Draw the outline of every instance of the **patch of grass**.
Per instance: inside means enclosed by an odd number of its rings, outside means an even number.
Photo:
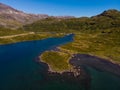
[[[4,28],[0,27],[0,37],[3,36],[15,35],[18,34],[27,33],[29,31],[19,30],[10,30],[12,29]]]
[[[9,38],[0,38],[0,44],[8,44],[13,43],[26,41],[39,40],[52,37],[60,37],[64,36],[64,33],[62,33],[56,34],[58,33],[55,34],[44,32],[40,33],[30,34],[27,35],[17,36]],[[14,35],[13,34],[17,35],[18,34],[12,33],[10,34]],[[18,33],[19,33],[19,32],[18,31]]]
[[[62,52],[50,51],[46,51],[48,52],[44,52],[41,56],[42,61],[48,64],[53,71],[61,72],[62,71],[69,70],[70,68],[69,61],[70,55]]]
[[[66,44],[66,45],[61,46],[62,49],[69,51],[73,53],[79,53],[90,54],[105,58],[109,59],[115,62],[120,63],[120,30],[119,32],[113,31],[112,33],[108,33],[106,30],[106,33],[99,32],[89,33],[91,32],[87,33],[82,33],[82,32],[78,34],[76,34],[74,38],[74,42]]]

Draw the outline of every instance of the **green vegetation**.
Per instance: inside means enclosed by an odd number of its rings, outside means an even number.
[[[5,36],[18,34],[25,33],[33,32],[34,34],[23,35],[9,38],[0,38],[0,44],[11,43],[23,41],[37,40],[50,37],[57,37],[62,36],[69,33],[73,33],[75,34],[74,41],[75,42],[69,43],[60,47],[61,52],[55,52],[51,51],[43,53],[41,56],[42,60],[50,65],[51,68],[55,71],[62,71],[67,70],[70,68],[69,65],[68,60],[72,54],[76,53],[80,53],[89,54],[97,56],[104,58],[106,58],[114,62],[120,63],[120,11],[114,10],[107,10],[109,11],[104,11],[103,13],[96,16],[90,17],[91,18],[86,17],[76,18],[71,18],[67,19],[50,17],[33,23],[28,25],[25,25],[17,30],[12,30],[1,28],[0,29],[0,36]]]
[[[14,35],[18,34],[27,33],[27,31],[19,30],[13,30],[6,28],[0,27],[0,37],[3,36]]]
[[[29,33],[24,35],[25,34],[23,33],[20,34],[24,34],[23,35],[6,38],[0,38],[0,44],[7,44],[19,42],[26,41],[39,40],[52,37],[60,37],[64,35],[64,34],[61,33],[59,34],[45,33],[46,32],[42,33],[34,33],[32,34],[28,32]],[[19,35],[18,33],[17,35]],[[15,33],[14,32],[14,34],[15,34]],[[10,34],[10,36],[11,36],[11,35]]]
[[[52,18],[50,21],[46,19],[47,20],[37,22],[37,23],[33,23],[31,26],[35,26],[36,28],[37,24],[39,24],[42,26],[37,27],[38,28],[42,28],[42,30],[48,30],[52,31],[61,32],[65,31],[69,33],[70,32],[75,34],[74,41],[75,42],[69,43],[60,47],[60,49],[62,52],[66,52],[70,54],[78,53],[83,54],[89,54],[104,58],[111,60],[112,62],[119,63],[120,65],[120,12],[116,10],[107,10],[109,11],[105,11],[101,14],[90,18],[84,17],[75,19],[77,18],[75,18],[64,20],[66,19],[59,20]],[[47,29],[47,27],[44,28],[44,24],[43,27],[41,24],[41,23],[45,23],[46,25],[51,26],[53,26],[49,28],[51,29]],[[32,30],[28,28],[30,27],[24,27],[27,28],[31,31]],[[50,57],[54,57],[54,54],[53,56]]]
[[[46,52],[44,52],[41,56],[41,60],[49,65],[52,70],[54,71],[61,72],[66,70],[70,70],[69,60],[70,56],[70,55],[62,52],[48,51]]]
[[[115,30],[114,28],[114,30],[110,29],[112,30],[107,30],[101,31],[103,30],[99,31],[100,30],[92,31],[78,32],[74,32],[75,35],[74,40],[74,41],[65,45],[62,45],[60,48],[59,46],[60,52],[52,52],[54,51],[44,52],[41,56],[43,57],[41,57],[44,62],[51,66],[53,70],[58,71],[60,71],[61,70],[61,66],[59,65],[65,66],[69,65],[69,63],[65,63],[65,62],[69,62],[69,60],[67,59],[63,59],[64,55],[65,54],[70,57],[71,56],[73,56],[71,55],[76,53],[85,54],[89,54],[104,58],[105,58],[117,63],[120,63],[120,29]],[[59,53],[65,53],[60,55],[62,55],[61,57],[59,54]],[[63,70],[67,70],[65,69],[62,66],[62,70]]]
[[[38,31],[51,32],[68,32],[66,33],[70,32],[81,31],[96,30],[102,30],[114,28],[120,28],[120,12],[116,10],[109,10],[107,11],[106,11],[101,14],[90,18],[86,17],[77,18],[63,19],[55,18],[53,17],[44,19],[33,23],[28,25],[23,26],[23,28],[21,29],[29,31],[33,31],[40,32]]]
[[[0,39],[0,44],[6,44],[19,42],[26,41],[37,40],[45,38],[46,37],[44,37],[41,35],[42,36],[38,35],[27,35],[23,36],[18,36],[11,38],[4,38]]]
[[[90,54],[105,58],[109,59],[116,62],[120,63],[120,29],[118,28],[116,31],[115,29],[113,30],[96,31],[94,32],[92,31],[86,32],[82,33],[84,32],[80,33],[80,32],[75,35],[74,39],[75,41],[71,43],[61,46],[61,49],[66,50],[72,53],[79,53]]]
[[[63,33],[56,33],[42,32],[32,32],[24,30],[13,30],[6,28],[0,27],[0,44],[7,44],[19,42],[24,41],[26,41],[39,40],[51,37],[60,37],[66,35]]]

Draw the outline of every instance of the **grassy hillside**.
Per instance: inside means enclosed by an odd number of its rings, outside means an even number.
[[[107,10],[109,11],[105,11],[101,14],[90,18],[86,17],[77,18],[63,19],[53,18],[55,17],[51,18],[53,17],[49,18],[47,18],[43,20],[38,21],[28,25],[23,26],[22,30],[23,28],[23,30],[32,31],[40,31],[55,32],[65,32],[76,31],[95,30],[101,30],[115,28],[119,28],[120,26],[120,11],[114,10]]]
[[[94,55],[105,58],[110,59],[112,61],[116,61],[114,62],[120,63],[120,28],[117,30],[110,30],[112,31],[108,30],[107,32],[107,30],[103,32],[104,31],[100,32],[101,31],[95,32],[88,32],[82,33],[84,32],[80,33],[82,32],[76,34],[74,38],[74,42],[67,44],[62,46],[61,49],[66,50],[72,53],[81,53]]]
[[[44,39],[50,37],[57,37],[65,35],[61,33],[57,34],[54,34],[46,32],[42,32],[38,33],[40,32],[37,33],[23,30],[13,30],[6,28],[0,27],[0,44],[6,44],[19,42],[24,41],[26,41],[39,40]]]
[[[24,33],[28,32],[27,31],[19,30],[13,30],[6,28],[0,27],[0,37],[3,36],[14,35]]]

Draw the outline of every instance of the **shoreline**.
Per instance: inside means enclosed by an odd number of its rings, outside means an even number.
[[[39,37],[39,39],[37,38],[33,40],[31,39],[30,40],[24,40],[22,41],[22,40],[21,41],[14,41],[13,39],[12,41],[6,43],[0,43],[0,45],[9,45],[10,44],[22,43],[22,42],[30,42],[30,41],[44,40],[44,39],[48,39],[48,38],[64,37],[72,34],[72,33],[68,33],[68,34],[61,33],[58,35],[57,34],[52,34],[50,33],[50,36],[49,35],[45,37]],[[35,32],[31,32],[30,34],[32,35],[36,35]],[[14,35],[15,37],[18,37],[18,35]],[[0,39],[3,39],[3,40],[7,38],[0,38]],[[11,36],[7,36],[7,37],[11,37]],[[9,38],[9,39],[12,39],[13,37],[12,38]],[[37,34],[37,35],[40,35],[40,34]],[[3,36],[6,37],[6,36]],[[24,35],[22,34],[22,35]],[[46,33],[45,33],[46,34]],[[21,34],[20,34],[21,35]],[[29,34],[28,34],[29,35]],[[64,34],[64,35],[63,34]],[[27,35],[26,36],[27,36]],[[8,38],[7,39],[8,39]]]
[[[107,59],[101,58],[100,57],[87,54],[74,54],[74,58],[73,56],[70,60],[70,63],[73,65],[77,65],[75,66],[80,65],[87,66],[92,68],[97,69],[104,72],[108,72],[115,75],[120,76],[120,65],[112,62],[111,61]]]
[[[56,77],[62,78],[62,80],[60,79],[61,82],[63,80],[65,82],[67,81],[65,80],[75,81],[77,85],[79,81],[80,84],[84,83],[83,86],[85,85],[85,89],[86,88],[89,90],[91,87],[92,76],[91,75],[89,72],[87,72],[84,66],[90,67],[100,72],[103,72],[110,73],[110,74],[115,76],[118,77],[120,76],[120,69],[120,65],[113,63],[109,60],[107,59],[101,58],[97,56],[86,54],[80,54],[76,53],[78,54],[72,54],[72,56],[69,60],[69,64],[73,66],[72,69],[73,67],[72,71],[70,70],[67,71],[67,70],[60,72],[59,72],[52,70],[51,66],[43,61],[41,58],[42,53],[41,55],[40,55],[38,60],[40,60],[38,61],[44,63],[48,65],[48,70],[47,72],[48,76],[47,80],[49,81],[50,80],[57,80]],[[76,62],[74,63],[75,64],[71,63],[71,60],[75,61]],[[78,60],[75,60],[77,58],[81,60],[76,61]],[[60,51],[58,49],[54,49],[56,52],[56,50]],[[80,55],[81,57],[78,56]],[[119,72],[115,72],[118,71],[119,71]],[[83,68],[82,66],[83,64]],[[78,62],[79,61],[81,62]],[[90,62],[87,62],[88,61]]]
[[[104,72],[108,72],[115,75],[120,76],[120,64],[113,62],[110,60],[99,57],[94,55],[86,54],[72,54],[71,58],[69,60],[69,64],[73,66],[71,67],[75,67],[79,65],[79,66],[82,65],[83,65],[94,68],[95,69],[97,69]],[[70,71],[71,73],[71,68],[70,70],[66,70],[59,72],[61,71],[54,71],[49,64],[46,63],[47,64],[49,67],[49,71],[51,72],[55,72],[62,73]],[[39,57],[39,60],[44,63],[45,63],[42,59],[41,58],[42,53]],[[55,49],[51,50],[51,51],[55,51],[53,50]],[[59,52],[59,49],[58,50]]]
[[[49,68],[48,71],[48,72],[57,73],[55,72],[62,74],[62,73],[72,71],[70,70],[58,71],[54,71],[49,64],[43,61],[41,57],[42,55],[42,53],[39,57],[38,55],[38,61],[42,62],[47,64]],[[70,60],[70,59],[69,58],[69,60]]]
[[[47,79],[48,81],[53,80],[51,81],[55,80],[56,81],[57,80],[61,82],[73,83],[71,82],[73,82],[77,84],[79,83],[83,88],[86,88],[86,90],[89,90],[91,86],[91,82],[92,78],[91,79],[91,74],[88,73],[84,68],[72,65],[72,69],[68,70],[60,71],[62,72],[56,71],[54,71],[49,64],[48,64],[41,59],[41,54],[38,58],[38,63],[46,63],[44,64],[48,65],[47,75]],[[68,60],[70,61],[70,60],[72,57]],[[71,65],[70,62],[69,64]]]

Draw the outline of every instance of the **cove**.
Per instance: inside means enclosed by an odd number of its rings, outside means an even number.
[[[39,55],[44,51],[54,49],[54,48],[67,43],[73,41],[73,34],[71,34],[66,36],[58,38],[50,38],[42,40],[33,41],[23,42],[13,44],[5,45],[0,45],[0,90],[86,90],[83,88],[79,87],[80,85],[79,83],[75,85],[74,82],[71,85],[67,83],[61,83],[57,81],[51,82],[52,81],[46,82],[45,78],[45,74],[48,68],[47,66],[46,66],[42,63],[37,63],[36,60]],[[91,75],[92,79],[91,86],[90,90],[120,90],[120,78],[111,74],[111,73],[106,72],[102,72],[93,68],[87,67],[86,66],[86,71]]]
[[[120,90],[120,66],[117,64],[115,64],[106,59],[101,58],[99,57],[86,54],[75,54],[73,58],[70,59],[72,60],[68,61],[74,66],[80,66],[81,68],[85,68],[84,69],[91,77],[91,89],[89,90]]]
[[[18,43],[6,45],[0,45],[0,90],[40,90],[41,88],[41,83],[40,83],[43,77],[42,74],[44,68],[43,65],[41,65],[35,62],[35,59],[43,52],[47,50],[49,50],[66,43],[73,41],[73,34],[72,34],[59,38],[50,38],[42,40],[35,41],[31,41]]]

